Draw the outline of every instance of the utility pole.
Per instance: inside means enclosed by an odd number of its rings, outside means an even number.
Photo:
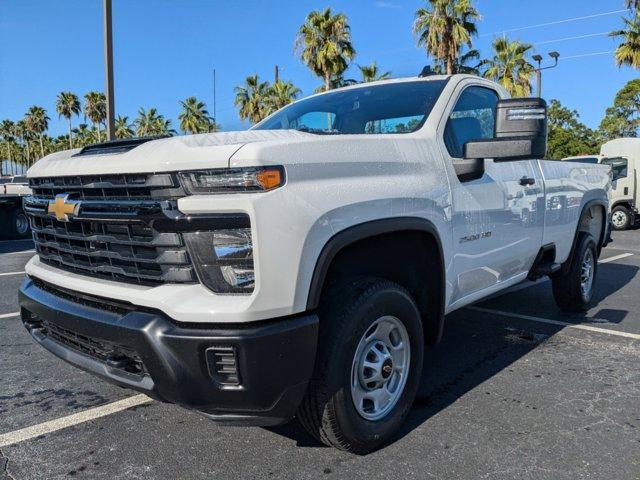
[[[277,65],[276,64],[275,69],[274,83],[278,83],[279,79],[279,66]]]
[[[542,96],[542,70],[550,69],[555,67],[558,65],[558,61],[560,54],[554,51],[547,54],[554,60],[554,64],[550,66],[545,67],[541,67],[543,58],[541,55],[537,54],[532,56],[532,59],[537,62],[538,66],[534,71],[535,71],[537,83],[537,96],[541,98]]]
[[[213,120],[215,124],[216,122],[216,70],[214,67],[213,72]]]
[[[112,27],[112,0],[103,0],[104,41],[105,77],[106,101],[106,114],[107,140],[113,140],[115,136],[114,107],[114,92],[113,69]]]

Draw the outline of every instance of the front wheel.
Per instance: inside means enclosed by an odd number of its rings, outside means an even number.
[[[597,270],[597,250],[594,238],[586,232],[580,232],[568,269],[563,269],[552,275],[552,285],[555,302],[561,310],[568,312],[582,312],[587,310],[592,299],[595,285]]]
[[[341,285],[324,299],[320,314],[320,335],[315,370],[306,395],[299,409],[298,416],[303,426],[315,437],[327,445],[358,454],[365,454],[379,447],[389,440],[402,424],[416,395],[422,369],[424,344],[421,318],[415,303],[407,291],[393,282],[375,279],[360,279]]]
[[[615,230],[627,230],[631,224],[632,214],[626,207],[622,206],[616,206],[612,212],[611,221],[612,225]]]

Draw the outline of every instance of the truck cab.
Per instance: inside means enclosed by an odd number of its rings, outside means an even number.
[[[638,179],[640,156],[640,138],[622,138],[607,142],[601,148],[600,155],[601,159],[600,163],[611,167],[612,179],[611,199],[612,213],[612,227],[617,230],[625,230],[635,226],[639,216],[639,200]]]

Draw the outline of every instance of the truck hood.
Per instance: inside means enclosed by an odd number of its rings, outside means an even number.
[[[126,152],[76,156],[80,149],[76,149],[53,153],[41,159],[28,170],[28,177],[130,173],[139,173],[228,167],[232,155],[244,145],[260,142],[282,143],[316,137],[312,134],[291,130],[251,130],[238,132],[229,132],[170,137],[146,142]]]

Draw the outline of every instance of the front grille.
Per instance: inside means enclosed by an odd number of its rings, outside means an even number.
[[[192,283],[198,281],[181,233],[156,230],[154,220],[167,219],[165,212],[175,211],[177,198],[184,195],[174,174],[140,174],[39,178],[31,179],[30,184],[34,194],[24,200],[25,211],[29,214],[37,253],[43,262],[68,271],[123,282],[147,285],[156,285],[164,283]],[[67,199],[81,202],[79,213],[68,221],[58,220],[47,212],[49,203],[55,199],[57,195],[66,195]]]

